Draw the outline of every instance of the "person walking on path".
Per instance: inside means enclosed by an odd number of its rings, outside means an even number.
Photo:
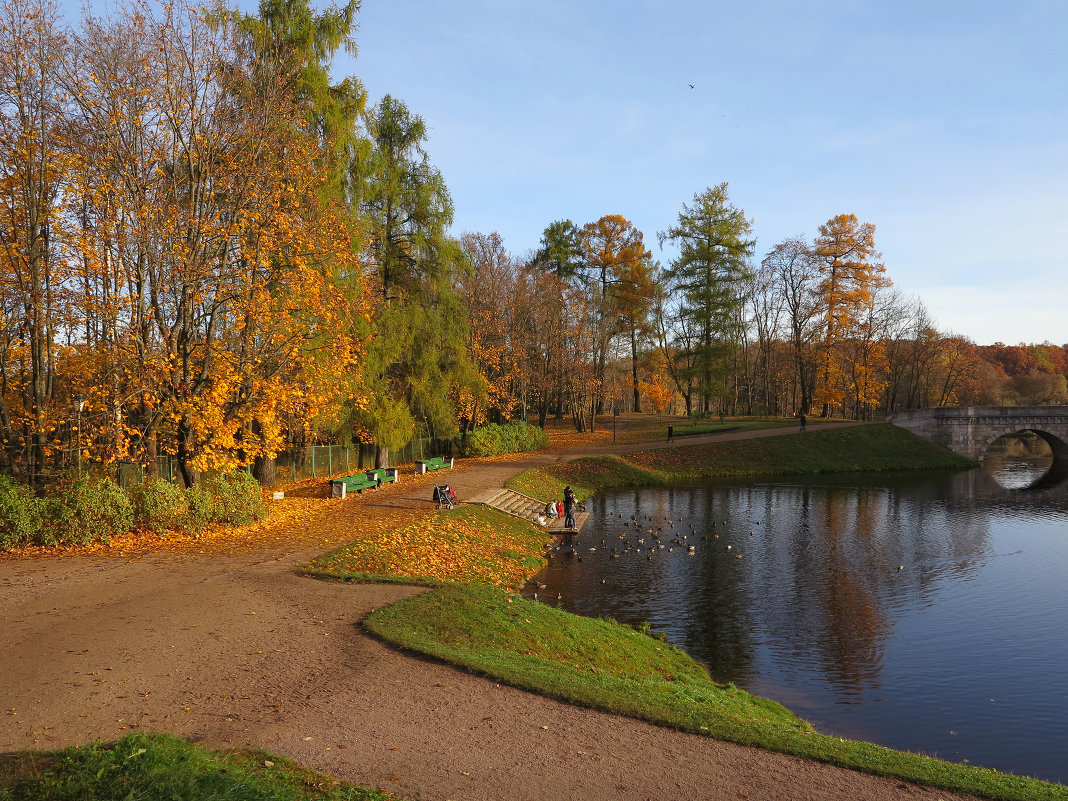
[[[807,421],[807,416],[803,411],[800,415],[800,431],[802,432],[806,431]]]
[[[564,510],[564,521],[565,529],[569,530],[573,530],[577,529],[575,517],[575,496],[570,486],[566,486],[564,492],[564,498],[563,502]]]
[[[673,438],[673,425],[669,424],[667,428],[667,442],[671,442]]]

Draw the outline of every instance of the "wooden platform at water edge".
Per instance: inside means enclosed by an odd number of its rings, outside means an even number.
[[[508,514],[528,521],[540,526],[538,518],[541,516],[546,503],[508,489],[501,488],[485,491],[470,498],[468,502],[486,505]],[[545,528],[553,534],[568,533],[564,527],[564,517],[558,517],[548,522]],[[589,512],[580,512],[575,513],[577,532],[581,530],[590,517]]]

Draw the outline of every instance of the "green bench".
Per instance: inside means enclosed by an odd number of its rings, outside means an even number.
[[[452,468],[454,465],[454,457],[433,457],[429,459],[416,460],[415,463],[419,469],[419,474],[422,475],[429,471],[433,471],[446,468]]]
[[[344,498],[350,493],[355,492],[361,495],[364,489],[378,488],[381,483],[396,482],[398,477],[398,472],[396,468],[379,468],[336,479],[331,480],[331,496],[338,498]]]
[[[399,478],[399,472],[397,468],[378,468],[366,471],[367,477],[379,483],[384,483],[397,482]]]

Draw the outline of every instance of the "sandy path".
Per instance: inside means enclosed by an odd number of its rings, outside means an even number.
[[[344,520],[390,521],[429,512],[432,477],[404,478],[399,486],[342,501],[322,501],[321,523],[255,551],[206,554],[161,552],[134,559],[99,556],[0,560],[0,751],[55,747],[117,737],[137,727],[166,731],[214,746],[254,746],[284,754],[336,776],[387,789],[409,799],[494,799],[499,801],[553,799],[821,799],[952,799],[958,796],[673,731],[552,701],[394,650],[361,634],[357,622],[370,610],[417,591],[406,587],[334,585],[298,576],[296,568],[330,545],[345,541]],[[533,463],[572,458],[575,453],[534,455],[461,466],[448,477],[464,499]]]

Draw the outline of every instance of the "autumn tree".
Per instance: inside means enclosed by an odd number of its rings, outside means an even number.
[[[822,414],[826,417],[831,407],[840,405],[848,392],[848,368],[840,348],[844,341],[869,325],[876,289],[887,284],[884,266],[876,260],[881,257],[875,248],[874,237],[875,226],[869,223],[860,223],[854,214],[840,214],[823,223],[813,245],[813,254],[819,266],[821,278],[818,290],[822,302],[823,323],[818,381],[814,400],[822,406]]]
[[[637,382],[637,331],[644,326],[650,300],[652,255],[645,247],[642,232],[620,214],[610,214],[586,225],[582,230],[584,261],[597,311],[594,366],[597,381],[603,383],[610,346],[615,336],[625,332],[630,340],[633,379],[632,386],[636,404],[639,403]]]
[[[0,270],[0,312],[4,314],[0,359],[0,423],[3,429],[7,467],[25,471],[38,490],[42,490],[47,457],[53,450],[58,411],[52,408],[56,382],[56,340],[60,327],[60,294],[64,288],[65,262],[53,245],[62,234],[62,220],[56,211],[77,158],[70,143],[63,113],[67,95],[57,78],[65,52],[65,41],[59,26],[56,6],[46,0],[6,0],[0,8],[0,191],[0,230],[3,266]]]
[[[84,130],[107,132],[92,143],[95,158],[81,185],[74,213],[81,216],[85,270],[114,301],[107,308],[113,353],[110,381],[98,382],[95,400],[105,419],[122,422],[130,413],[127,402],[140,402],[141,420],[134,414],[126,430],[142,439],[158,433],[176,456],[184,482],[191,485],[198,470],[233,467],[276,452],[282,441],[280,415],[287,403],[310,396],[315,407],[335,391],[336,381],[321,381],[324,366],[344,373],[357,355],[351,342],[334,336],[352,310],[331,279],[333,269],[355,269],[345,220],[308,211],[324,182],[318,141],[304,133],[300,107],[284,83],[267,90],[231,25],[210,26],[187,6],[169,5],[156,18],[141,10],[113,23],[87,21],[76,66],[78,123]],[[116,62],[120,42],[137,45],[136,57]]]
[[[519,277],[516,265],[505,249],[500,235],[495,232],[490,234],[468,233],[460,240],[472,272],[458,276],[460,296],[469,316],[469,355],[477,374],[477,384],[456,386],[458,413],[471,429],[492,416],[498,424],[505,418],[514,402],[524,396],[523,387],[514,385],[513,380],[522,376],[513,347],[518,308],[525,300],[518,295]]]
[[[669,243],[679,248],[679,253],[665,273],[665,277],[679,294],[679,313],[695,336],[692,346],[692,366],[687,369],[695,380],[703,401],[702,411],[710,411],[713,398],[722,397],[726,376],[740,334],[741,316],[739,312],[749,268],[747,264],[756,242],[751,238],[752,222],[730,203],[727,184],[722,183],[695,195],[692,205],[684,205],[676,224],[659,234],[660,244]]]

